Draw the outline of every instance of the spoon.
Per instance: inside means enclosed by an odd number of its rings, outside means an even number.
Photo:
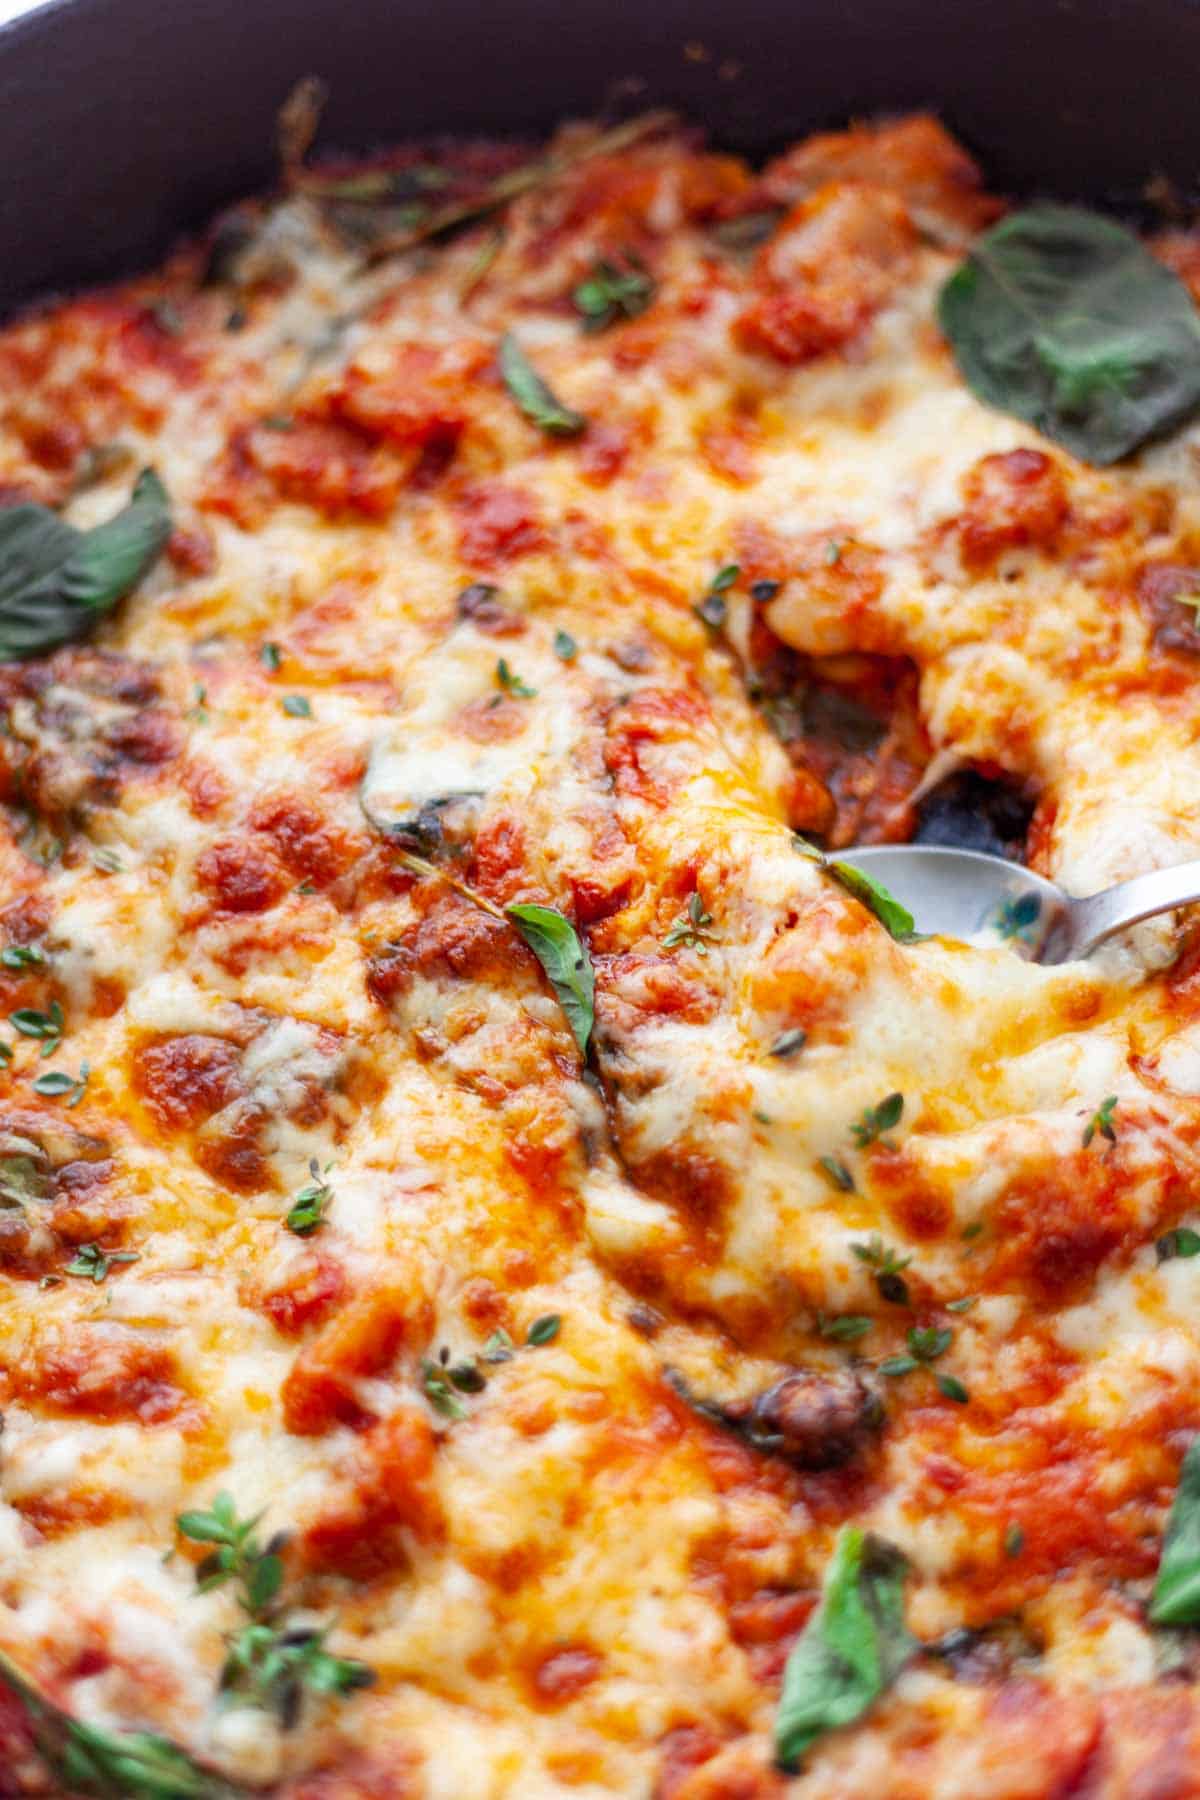
[[[1085,957],[1108,938],[1151,916],[1200,900],[1200,860],[1152,871],[1083,898],[1071,897],[1051,881],[1018,864],[987,853],[948,847],[913,844],[851,848],[837,857],[881,882],[913,915],[919,930],[966,940],[985,934],[1020,945],[1031,960],[1052,965]]]

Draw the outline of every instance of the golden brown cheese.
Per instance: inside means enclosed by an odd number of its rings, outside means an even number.
[[[163,1733],[240,1789],[288,1800],[484,1800],[617,1794],[668,1800],[949,1800],[1196,1793],[1195,1651],[1157,1646],[1143,1608],[1184,1443],[1200,1421],[1200,1261],[1156,1261],[1155,1239],[1191,1216],[1200,1129],[1200,996],[1193,939],[1156,925],[1091,964],[1037,969],[1006,948],[902,944],[795,849],[791,832],[903,837],[918,794],[961,767],[1005,776],[1036,800],[1030,855],[1076,892],[1194,853],[1200,835],[1194,591],[1198,550],[1194,427],[1118,471],[1092,471],[970,397],[934,324],[933,297],[971,234],[998,214],[961,149],[925,118],[808,141],[757,174],[671,133],[577,163],[442,245],[374,259],[345,215],[299,187],[141,279],[18,322],[0,340],[0,489],[88,525],[111,514],[146,461],[171,492],[176,525],[165,559],[92,643],[2,671],[0,930],[46,959],[0,966],[3,1011],[63,1009],[55,1054],[19,1033],[0,1079],[0,1647],[65,1710],[98,1726]],[[909,1625],[932,1644],[864,1722],[821,1741],[794,1778],[773,1768],[770,1731],[783,1665],[845,1522],[882,1532],[910,1557]],[[200,1593],[175,1516],[224,1492],[278,1533],[296,1614],[378,1677],[363,1693],[306,1698],[295,1721],[217,1701],[234,1591]],[[562,1010],[501,909],[518,900],[557,906],[580,928],[596,968],[595,1066],[585,1071]],[[509,330],[586,430],[554,440],[521,415],[498,375],[497,343]],[[586,333],[570,295],[603,256],[653,282],[646,309]],[[437,804],[454,885],[414,873],[374,825]],[[914,1324],[953,1331],[939,1366],[969,1397],[878,1372]],[[883,740],[867,753],[779,721],[809,697],[876,716]],[[8,1700],[0,1702],[0,1795],[57,1793]],[[513,165],[516,153],[467,146],[439,160],[465,192]],[[899,1126],[860,1146],[852,1128],[889,1093],[904,1098]],[[308,1185],[327,1186],[320,1228],[298,1237],[284,1221]],[[77,1105],[33,1090],[39,1072],[88,1066]],[[124,1255],[98,1282],[65,1272],[87,1244]],[[876,1237],[906,1264],[900,1284],[860,1254]],[[730,564],[723,617],[694,610]],[[1115,1142],[1084,1128],[1112,1094]],[[1189,274],[1195,245],[1177,236],[1163,252]]]

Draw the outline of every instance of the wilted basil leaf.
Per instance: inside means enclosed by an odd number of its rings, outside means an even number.
[[[1149,1606],[1149,1618],[1153,1624],[1172,1626],[1200,1625],[1200,1437],[1191,1443],[1183,1461],[1178,1486],[1168,1520],[1159,1567]]]
[[[815,1740],[827,1731],[846,1725],[860,1717],[897,1675],[918,1646],[905,1627],[903,1614],[904,1558],[893,1545],[848,1526],[841,1531],[824,1582],[821,1602],[789,1655],[775,1725],[775,1754],[782,1769],[794,1770]]]
[[[508,906],[506,913],[541,964],[567,1019],[581,1054],[586,1057],[594,1020],[594,973],[586,947],[568,920],[558,910],[531,903],[521,903]]]
[[[237,1800],[237,1791],[216,1775],[200,1768],[183,1750],[166,1739],[147,1732],[113,1733],[69,1717],[24,1679],[13,1663],[0,1653],[0,1682],[18,1697],[25,1707],[39,1751],[70,1792],[97,1796],[101,1800]]]
[[[1184,283],[1151,256],[1133,233],[1113,221],[1083,209],[1047,204],[1012,214],[980,237],[941,291],[938,317],[968,384],[984,403],[1026,420],[1085,461],[1109,465],[1179,423],[1200,405],[1200,318]]]
[[[870,910],[881,922],[897,942],[908,942],[916,935],[913,915],[903,905],[882,883],[847,862],[835,860],[827,863],[828,872],[849,892]]]
[[[510,394],[520,409],[531,422],[550,435],[576,436],[586,428],[587,421],[584,416],[561,403],[531,364],[512,333],[506,333],[500,342],[498,358],[501,375]]]
[[[79,531],[42,506],[28,503],[0,511],[0,662],[38,655],[86,635],[143,577],[161,554],[171,530],[169,498],[155,471],[146,468],[137,479],[130,503],[113,518],[87,532]]]

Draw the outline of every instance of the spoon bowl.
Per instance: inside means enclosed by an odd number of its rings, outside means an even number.
[[[1109,937],[1145,919],[1200,900],[1200,860],[1149,872],[1090,896],[1074,899],[1052,882],[1021,865],[987,853],[940,846],[914,844],[867,846],[847,850],[838,857],[885,886],[913,915],[918,930],[966,941],[1010,942],[1031,960],[1051,964],[1084,958]]]

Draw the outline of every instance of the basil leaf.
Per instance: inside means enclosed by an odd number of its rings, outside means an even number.
[[[1086,462],[1108,465],[1179,423],[1200,405],[1200,320],[1185,284],[1151,256],[1134,234],[1116,222],[1083,209],[1046,204],[1010,215],[977,240],[965,261],[943,286],[938,317],[968,385],[984,403],[1027,421]]]
[[[39,504],[26,504],[0,510],[0,662],[42,654],[83,636],[130,591],[157,560],[171,532],[171,515],[167,494],[154,470],[145,468],[137,480],[130,503],[112,519],[82,533]]]
[[[897,942],[911,941],[916,936],[914,916],[903,905],[882,883],[850,864],[842,861],[832,860],[827,863],[828,872],[849,892],[873,913]]]
[[[177,1745],[151,1732],[111,1732],[78,1721],[61,1711],[25,1678],[7,1657],[0,1653],[0,1682],[18,1697],[26,1709],[39,1753],[71,1791],[111,1800],[236,1800],[241,1791],[200,1767]]]
[[[1200,1441],[1199,1437],[1193,1440],[1183,1460],[1178,1486],[1167,1523],[1160,1563],[1149,1605],[1149,1619],[1156,1625],[1179,1626],[1200,1624]]]
[[[903,1624],[904,1557],[893,1545],[848,1526],[840,1533],[824,1582],[821,1602],[789,1655],[775,1725],[775,1747],[778,1764],[785,1770],[795,1770],[814,1741],[825,1732],[849,1724],[861,1716],[897,1675],[918,1646]]]
[[[586,947],[564,915],[555,909],[529,903],[520,903],[506,907],[506,914],[540,962],[571,1028],[581,1055],[586,1057],[594,1020],[594,973]]]
[[[514,335],[510,331],[501,338],[498,355],[499,368],[506,387],[519,408],[531,422],[550,435],[573,437],[585,429],[587,421],[583,415],[562,404],[529,361]]]

